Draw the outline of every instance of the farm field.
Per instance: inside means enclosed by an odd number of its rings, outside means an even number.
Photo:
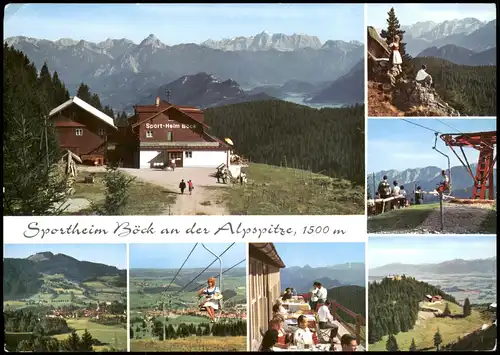
[[[162,351],[169,352],[175,351],[194,352],[243,352],[247,351],[246,336],[227,337],[222,341],[216,337],[204,336],[202,337],[194,337],[175,339],[164,341],[142,340],[131,340],[131,350],[135,352],[158,352]]]
[[[94,346],[94,350],[101,351],[111,347],[117,349],[127,349],[127,333],[125,324],[112,326],[99,324],[91,321],[87,318],[80,319],[68,319],[67,321],[68,325],[76,330],[78,335],[82,335],[86,328],[96,340],[98,340],[105,345]],[[54,336],[57,340],[62,340],[67,338],[69,334],[59,334]]]

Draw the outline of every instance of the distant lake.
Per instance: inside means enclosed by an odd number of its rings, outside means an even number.
[[[343,104],[331,104],[311,103],[305,102],[306,97],[304,94],[294,93],[287,93],[287,96],[282,98],[282,100],[290,102],[297,104],[304,105],[313,108],[317,109],[326,108],[336,108],[344,106]]]

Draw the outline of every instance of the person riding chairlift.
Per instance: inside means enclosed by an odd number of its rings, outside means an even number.
[[[212,322],[216,323],[215,311],[219,309],[219,302],[222,297],[220,290],[216,285],[216,278],[209,278],[207,281],[207,287],[201,290],[200,290],[199,294],[200,298],[205,296],[205,301],[200,304],[200,310],[206,310]]]
[[[441,176],[442,174],[442,180],[438,186],[436,190],[439,193],[444,193],[447,191],[449,191],[449,178],[446,173],[446,170],[442,170]]]

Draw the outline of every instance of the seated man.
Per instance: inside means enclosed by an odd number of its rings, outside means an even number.
[[[323,304],[320,300],[321,305],[318,310],[319,326],[320,329],[331,329],[329,341],[332,343],[335,341],[338,333],[338,326],[333,323],[333,316],[331,315],[330,308],[331,302],[327,301]]]
[[[299,344],[312,346],[313,345],[314,345],[312,333],[309,329],[308,326],[308,321],[306,316],[302,315],[298,317],[298,328],[295,332],[293,338],[294,345],[299,345]]]
[[[421,84],[424,84],[429,87],[432,86],[432,79],[431,75],[426,72],[427,67],[425,66],[427,65],[422,65],[421,69],[417,72],[416,79],[417,82]]]

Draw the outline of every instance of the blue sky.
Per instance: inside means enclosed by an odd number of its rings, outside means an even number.
[[[180,267],[196,243],[189,244],[130,244],[129,248],[130,260],[130,268],[148,268],[171,269],[176,269]],[[184,268],[205,268],[216,258],[211,254],[199,243],[184,266]],[[223,269],[229,268],[246,258],[246,243],[236,243],[221,257],[222,261]],[[219,256],[231,243],[204,243],[208,248]],[[217,260],[210,268],[218,268],[219,264]],[[244,262],[237,267],[246,267],[246,262]]]
[[[367,146],[368,164],[367,169],[368,173],[394,169],[402,171],[408,168],[419,168],[430,166],[447,168],[447,159],[433,150],[435,136],[432,132],[399,119],[368,119],[368,142]],[[416,119],[411,121],[443,133],[456,133],[460,132],[467,133],[496,130],[496,119],[444,119],[440,120],[456,129],[449,127],[435,119]],[[437,148],[449,156],[452,166],[461,166],[460,162],[449,148],[438,138]],[[463,148],[470,163],[477,163],[479,154],[474,148]]]
[[[297,266],[304,267],[306,264],[312,267],[319,267],[343,264],[351,262],[365,262],[365,243],[336,243],[274,243],[274,244],[279,255],[287,267]]]
[[[164,44],[171,45],[181,43],[198,43],[210,38],[216,40],[241,36],[252,36],[265,30],[271,33],[283,33],[287,34],[300,33],[318,36],[321,41],[332,40],[353,40],[364,41],[364,8],[363,4],[176,4],[12,4],[7,7],[4,19],[4,38],[18,35],[55,40],[62,38],[83,39],[94,42],[102,41],[108,38],[127,38],[138,43],[150,34],[155,34]]]
[[[442,22],[446,20],[461,19],[471,17],[476,18],[481,21],[490,21],[496,18],[496,9],[495,4],[461,4],[457,3],[443,4],[432,4],[422,3],[420,4],[368,4],[367,13],[367,25],[380,29],[386,27],[387,12],[393,7],[401,25],[411,25],[420,22],[431,21],[438,22]]]
[[[370,237],[368,241],[367,254],[367,261],[369,268],[373,268],[393,263],[415,264],[436,263],[457,259],[471,260],[474,259],[484,259],[496,256],[496,237],[482,236],[469,236],[444,237],[440,236],[418,237],[413,236],[403,237]]]
[[[65,254],[81,261],[86,261],[100,263],[116,267],[120,269],[126,269],[127,265],[126,244],[4,244],[4,257],[13,258],[26,258],[37,253],[50,251],[55,254]]]

